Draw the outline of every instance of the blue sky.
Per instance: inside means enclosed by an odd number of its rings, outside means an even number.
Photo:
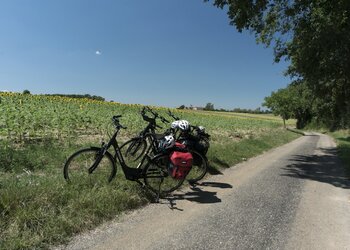
[[[283,76],[283,72],[286,68],[287,63],[273,64],[273,51],[255,43],[255,37],[247,32],[242,34],[237,32],[234,27],[230,26],[226,11],[215,8],[211,3],[205,3],[201,0],[93,0],[30,0],[0,0],[0,90],[21,91],[28,89],[33,93],[75,93],[100,95],[107,99],[125,103],[136,103],[161,106],[176,107],[182,105],[204,106],[208,102],[214,103],[215,108],[255,108],[260,106],[265,96],[289,83],[289,79]]]

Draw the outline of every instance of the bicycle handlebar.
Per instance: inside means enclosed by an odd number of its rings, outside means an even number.
[[[145,121],[149,122],[153,124],[158,128],[163,128],[156,124],[156,119],[160,119],[163,123],[170,123],[167,119],[157,113],[147,106],[144,106],[141,111],[141,115]],[[150,117],[146,115],[146,112],[152,113],[153,117]]]
[[[112,120],[114,124],[117,128],[127,129],[128,128],[120,124],[119,118],[123,117],[120,115],[116,115],[112,117]]]

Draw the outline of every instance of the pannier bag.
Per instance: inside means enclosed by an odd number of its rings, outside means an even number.
[[[175,179],[184,179],[192,168],[193,159],[192,154],[188,152],[184,152],[174,151],[170,156],[169,172],[171,176]]]

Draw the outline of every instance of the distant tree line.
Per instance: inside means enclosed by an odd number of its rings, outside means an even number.
[[[88,99],[101,101],[105,101],[105,98],[101,97],[101,96],[86,94],[54,94],[45,94],[45,96],[57,96],[61,97],[78,98],[83,98]],[[22,92],[24,94],[31,94],[31,92],[27,89]]]
[[[259,107],[255,109],[236,108],[232,109],[233,110],[227,109],[222,109],[224,108],[216,109],[214,108],[214,104],[209,102],[209,103],[206,104],[205,107],[192,107],[194,106],[186,107],[185,105],[181,105],[177,108],[179,109],[183,109],[202,110],[210,111],[229,112],[243,113],[258,114],[268,114],[272,113],[272,111],[268,109],[266,109],[264,110]]]
[[[258,114],[270,114],[273,112],[267,109],[263,110],[259,107],[255,109],[238,108],[235,108],[231,110],[227,109],[219,108],[221,109],[215,109],[212,111],[228,112],[241,113]]]
[[[243,113],[260,114],[268,114],[272,113],[272,111],[267,109],[264,110],[259,107],[255,109],[247,109],[235,108],[231,111],[234,112],[239,113]]]
[[[104,98],[100,96],[93,95],[87,94],[82,95],[78,94],[44,94],[47,96],[57,96],[61,97],[78,98],[84,98],[88,99],[101,101],[105,101],[105,98]]]

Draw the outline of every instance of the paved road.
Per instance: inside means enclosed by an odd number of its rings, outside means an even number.
[[[125,215],[114,222],[102,226],[96,230],[76,238],[65,248],[70,249],[350,249],[350,183],[345,178],[339,161],[336,155],[335,143],[327,135],[310,134],[281,147],[224,171],[223,175],[217,175],[204,181],[202,185],[181,191],[168,200],[162,200],[160,204],[153,204]]]

